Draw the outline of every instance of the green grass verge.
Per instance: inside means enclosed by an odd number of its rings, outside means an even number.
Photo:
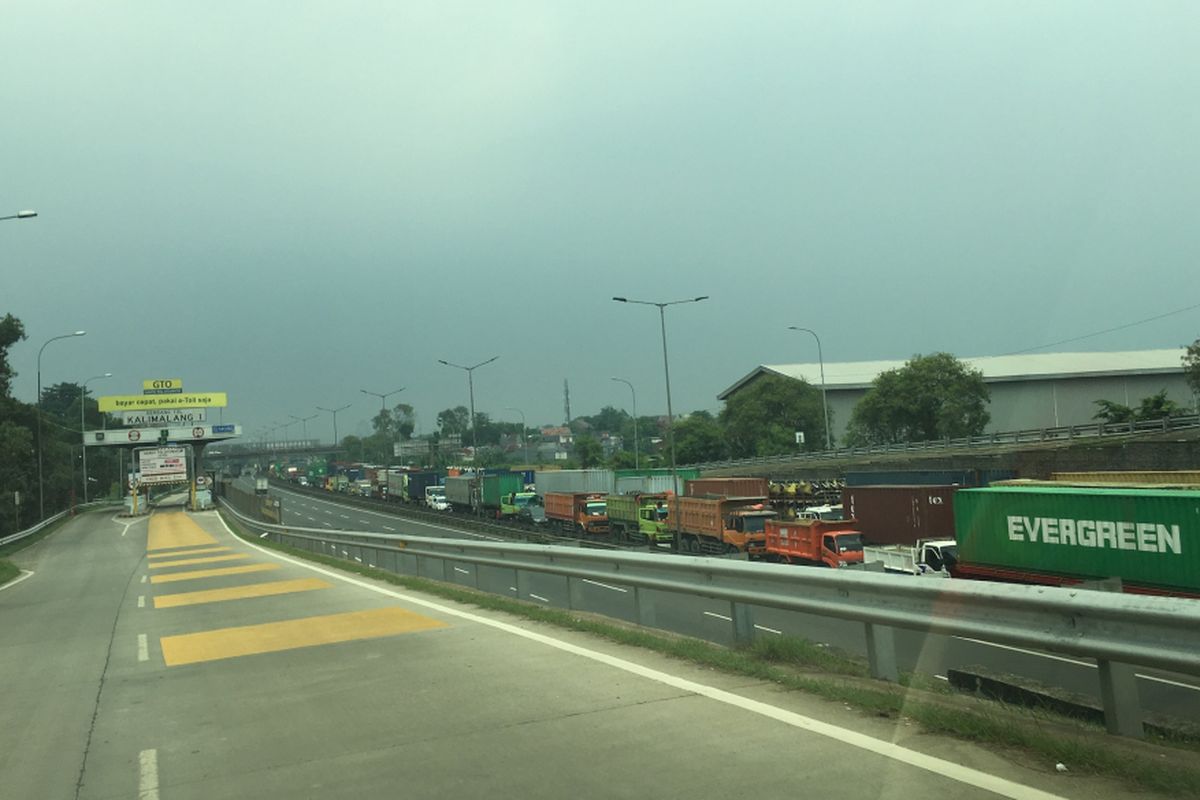
[[[0,559],[0,586],[4,585],[15,578],[20,574],[20,570],[11,562],[4,559]]]
[[[1041,765],[1067,764],[1073,773],[1092,774],[1124,780],[1132,789],[1150,790],[1181,797],[1200,797],[1200,770],[1193,768],[1195,750],[1158,739],[1153,745],[1108,737],[1101,728],[1048,713],[1008,706],[961,695],[942,682],[916,675],[904,675],[899,685],[870,680],[865,660],[792,637],[759,638],[746,648],[733,649],[695,639],[642,628],[420,578],[409,577],[264,540],[246,533],[237,520],[221,511],[224,520],[237,535],[256,544],[303,559],[431,595],[593,635],[616,643],[648,649],[683,661],[736,675],[747,676],[842,703],[871,715],[912,720],[926,732],[1007,748],[1017,758]]]

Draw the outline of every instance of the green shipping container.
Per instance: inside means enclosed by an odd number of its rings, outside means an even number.
[[[516,492],[523,492],[525,484],[523,475],[519,473],[502,473],[504,474],[485,475],[481,477],[482,485],[481,494],[483,508],[500,508],[500,498],[505,495]]]
[[[668,468],[649,468],[647,469],[619,469],[614,471],[617,478],[626,477],[642,477],[669,476],[672,471]],[[695,468],[682,467],[677,469],[678,478],[682,482],[700,477],[700,470]]]
[[[987,488],[959,490],[955,495],[954,510],[958,557],[965,571],[972,565],[1090,580],[1117,577],[1130,586],[1194,593],[1200,591],[1200,491],[1032,486],[996,486]]]

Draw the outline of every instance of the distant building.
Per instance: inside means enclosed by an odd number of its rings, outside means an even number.
[[[1182,368],[1183,348],[1139,351],[1029,354],[960,359],[970,367],[981,371],[991,395],[988,409],[992,417],[986,431],[1011,431],[1093,423],[1098,408],[1094,401],[1104,399],[1136,407],[1141,399],[1166,389],[1167,397],[1185,408],[1195,409],[1198,402],[1187,383]],[[880,373],[905,366],[906,361],[867,361],[823,364],[834,437],[844,436],[854,407]],[[805,380],[816,388],[821,386],[820,364],[812,363],[777,365],[759,365],[717,396],[725,401],[764,375],[773,374]]]

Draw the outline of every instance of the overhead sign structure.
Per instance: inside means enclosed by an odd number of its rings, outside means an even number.
[[[149,411],[123,412],[124,425],[141,427],[156,426],[185,425],[205,422],[207,418],[207,412],[201,408],[193,410],[153,412]]]
[[[194,442],[229,439],[242,435],[242,426],[237,424],[219,424],[217,425],[205,425],[98,430],[84,432],[83,443],[88,446],[122,445],[151,443],[162,439],[162,431],[166,431],[166,441],[175,442]]]
[[[149,395],[172,394],[181,394],[183,391],[183,386],[182,379],[173,378],[171,379],[152,379],[143,381],[143,395]]]
[[[139,483],[143,485],[184,482],[188,481],[187,468],[187,453],[184,447],[160,447],[141,450],[138,454],[140,473]]]
[[[200,393],[145,395],[103,396],[98,398],[99,411],[104,412],[125,411],[210,408],[227,406],[227,395],[223,392],[204,392]]]

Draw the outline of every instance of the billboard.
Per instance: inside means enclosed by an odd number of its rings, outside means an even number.
[[[187,409],[217,407],[226,407],[228,398],[224,392],[191,393],[146,395],[102,396],[97,399],[100,412],[128,411],[147,411],[171,409]]]
[[[137,411],[123,412],[123,420],[125,425],[133,427],[144,427],[182,425],[189,425],[205,422],[207,418],[207,412],[203,409],[193,409],[195,410],[172,411]]]
[[[140,476],[139,482],[143,485],[185,482],[188,480],[187,455],[185,448],[169,446],[142,450],[138,452]]]

